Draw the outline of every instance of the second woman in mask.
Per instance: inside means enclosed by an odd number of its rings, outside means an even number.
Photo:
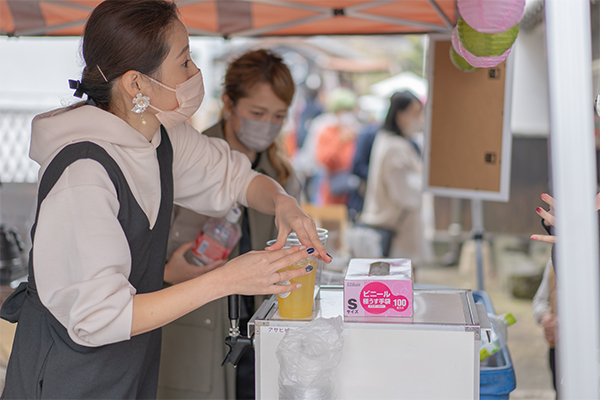
[[[224,84],[222,119],[202,133],[208,136],[224,139],[232,149],[245,154],[252,164],[252,168],[277,180],[291,196],[299,198],[301,187],[277,140],[280,131],[293,97],[295,89],[291,74],[280,57],[267,50],[257,50],[245,53],[230,64],[226,72]],[[254,353],[249,348],[234,371],[229,364],[225,367],[220,366],[227,352],[224,340],[228,333],[227,299],[220,299],[209,304],[164,327],[158,398],[235,398],[239,399],[254,398]],[[176,284],[221,266],[222,261],[205,266],[193,265],[190,250],[193,246],[193,242],[208,218],[181,207],[175,207],[170,235],[165,274],[165,283]],[[252,250],[264,250],[267,241],[277,237],[277,230],[273,216],[263,214],[251,209],[242,209],[242,216],[239,221],[242,231],[242,238],[229,257],[234,257]],[[255,307],[255,297],[241,296],[241,316],[240,326],[244,335],[248,318],[253,314]]]

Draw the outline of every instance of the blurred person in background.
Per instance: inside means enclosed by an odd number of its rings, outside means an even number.
[[[354,221],[363,208],[364,204],[364,199],[366,192],[366,184],[368,177],[369,166],[372,147],[376,135],[382,126],[381,122],[376,121],[366,110],[363,114],[367,115],[368,119],[363,123],[356,140],[356,147],[355,154],[353,159],[351,173],[355,175],[360,179],[358,188],[351,190],[349,194],[348,205],[348,216],[350,220]]]
[[[321,112],[316,116],[304,122],[307,131],[303,134],[302,146],[298,148],[292,160],[292,164],[299,177],[303,187],[303,201],[315,204],[322,204],[321,193],[321,185],[326,173],[324,166],[319,163],[316,158],[316,151],[320,134],[326,127],[336,124],[338,119],[335,113],[330,107],[334,104],[330,101],[332,94],[328,94],[325,102],[324,100],[326,112]],[[317,100],[321,97],[326,97],[322,90],[317,93]],[[353,103],[350,107],[354,107]],[[299,126],[298,130],[302,129]]]
[[[549,259],[544,272],[542,281],[532,301],[533,312],[536,320],[544,329],[544,336],[549,345],[549,365],[552,373],[553,385],[555,390],[560,391],[560,382],[557,382],[555,358],[556,348],[558,345],[558,322],[556,311],[556,286],[557,272],[561,269],[556,265],[555,250],[553,245],[551,258]],[[556,223],[555,208],[555,199],[547,193],[541,193],[541,199],[549,206],[547,210],[537,206],[536,210],[536,214],[542,218],[541,224],[546,231],[547,235],[537,234],[533,234],[530,238],[534,240],[550,243],[556,243],[557,238],[554,233],[554,227]],[[600,192],[595,195],[595,209],[600,212]]]
[[[344,88],[337,88],[330,93],[327,102],[328,109],[335,115],[334,119],[319,132],[317,132],[318,137],[316,142],[315,159],[325,168],[325,178],[320,188],[321,196],[322,205],[335,204],[347,204],[350,192],[358,188],[361,180],[351,172],[356,146],[356,139],[360,126],[355,110],[357,97],[352,90]]]
[[[287,159],[282,154],[278,136],[295,92],[295,86],[288,68],[279,56],[267,50],[256,50],[245,53],[229,64],[225,77],[224,85],[222,118],[213,126],[204,131],[204,135],[225,140],[231,149],[243,153],[250,161],[253,169],[278,181],[290,195],[299,198],[301,189],[300,183]],[[238,399],[254,399],[254,352],[252,348],[246,350],[235,371],[220,365],[228,352],[224,340],[229,330],[226,297],[206,305],[163,328],[162,358],[159,379],[159,398],[225,399],[234,397]],[[202,266],[193,265],[190,249],[208,217],[175,205],[169,239],[164,281],[170,284],[176,284],[203,274],[222,265],[224,261]],[[252,250],[263,250],[268,240],[276,238],[278,232],[273,216],[263,214],[255,210],[242,207],[242,217],[239,222],[242,230],[242,238],[230,254],[231,258]],[[252,296],[241,296],[240,322],[241,334],[246,335],[247,322],[260,303]]]
[[[296,143],[297,149],[301,149],[303,146],[309,130],[310,125],[314,119],[323,113],[324,111],[323,107],[319,98],[320,96],[320,78],[316,75],[313,74],[307,78],[306,89],[306,96],[304,100],[304,107],[300,115],[296,135]],[[315,79],[319,82],[318,86],[314,83]]]
[[[383,256],[410,258],[415,266],[426,256],[426,246],[421,215],[422,189],[422,162],[418,148],[412,139],[423,129],[423,105],[419,99],[409,91],[396,92],[391,96],[389,109],[382,128],[376,135],[371,152],[364,208],[359,218],[359,222],[378,231],[382,238]]]
[[[553,386],[556,391],[557,387],[555,361],[555,347],[557,336],[558,325],[555,310],[556,286],[556,279],[551,257],[548,261],[544,271],[542,280],[532,300],[532,306],[533,312],[536,322],[544,328],[544,336],[549,346],[548,357],[549,365],[552,375]]]

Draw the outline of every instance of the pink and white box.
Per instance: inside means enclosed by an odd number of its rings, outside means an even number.
[[[389,321],[391,317],[413,317],[413,290],[412,267],[410,259],[361,259],[357,258],[350,261],[344,280],[344,316],[346,320],[355,320],[359,321],[372,320],[384,320]],[[399,318],[397,322],[402,322],[403,318]]]

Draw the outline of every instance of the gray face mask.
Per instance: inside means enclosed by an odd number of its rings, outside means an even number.
[[[236,114],[242,121],[239,131],[235,132],[236,136],[241,143],[250,150],[256,152],[261,152],[267,149],[275,140],[281,130],[282,124],[278,124],[253,120],[241,116],[233,106],[233,109]]]

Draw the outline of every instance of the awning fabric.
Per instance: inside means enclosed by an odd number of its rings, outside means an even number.
[[[332,35],[348,35],[450,32],[457,21],[456,0],[266,0],[176,0],[181,13],[181,18],[191,35],[228,37]],[[102,0],[0,0],[0,35],[19,36],[80,36],[88,15]]]

